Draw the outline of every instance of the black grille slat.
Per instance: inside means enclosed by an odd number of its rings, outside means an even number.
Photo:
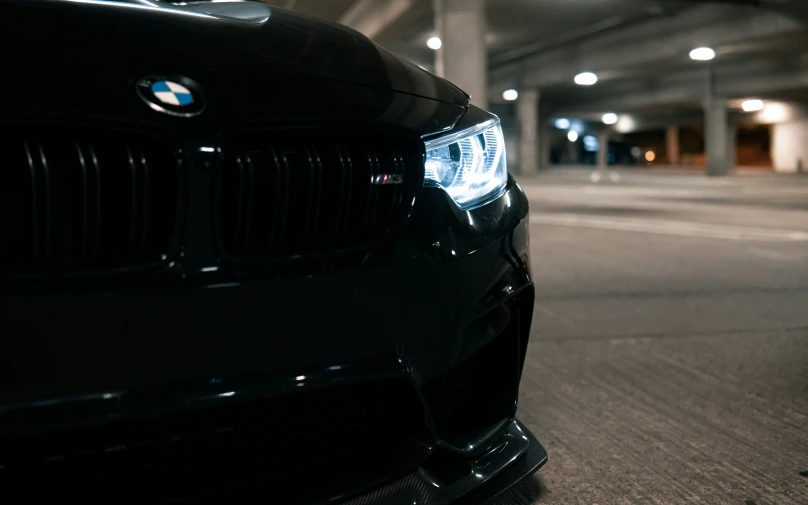
[[[281,164],[274,145],[270,145],[269,148],[275,170],[276,179],[279,183],[275,185],[275,191],[273,201],[273,216],[270,232],[270,236],[269,240],[270,244],[275,244],[278,239],[277,235],[277,231],[279,227],[279,212],[281,204],[281,189],[282,185],[279,181],[283,180],[281,173]]]
[[[146,249],[149,230],[149,165],[141,146],[138,146],[139,160],[140,158],[143,173],[142,198],[142,205],[143,219],[142,224],[140,253],[144,253]]]
[[[335,232],[335,238],[339,239],[344,233],[350,210],[350,201],[351,167],[350,158],[346,158],[342,146],[336,143],[335,148],[339,161],[341,170],[340,197],[340,201],[342,204],[337,207],[337,226]]]
[[[44,187],[44,228],[43,255],[46,261],[50,257],[51,227],[51,205],[50,196],[51,184],[47,161],[42,146],[41,142],[38,138],[36,141],[37,151],[41,162]]]
[[[132,155],[130,148],[126,147],[126,153],[129,164],[131,176],[131,195],[130,216],[129,239],[129,255],[133,254],[135,246],[135,240],[137,233],[137,206],[138,198],[137,189],[138,183],[137,168],[136,163]]]
[[[27,141],[23,141],[23,146],[29,169],[31,181],[31,219],[32,223],[31,230],[31,236],[32,242],[31,255],[32,259],[37,259],[39,252],[39,242],[38,238],[39,222],[39,205],[38,182],[37,171],[30,148]]]
[[[315,190],[317,174],[315,165],[308,147],[304,143],[303,147],[303,151],[308,164],[310,176],[307,186],[308,186],[308,203],[306,208],[303,231],[302,233],[304,241],[309,238],[310,233],[309,232],[312,221],[316,218],[313,211],[313,207],[315,198]]]
[[[254,203],[255,205],[255,168],[249,153],[245,153],[245,160],[249,176],[248,181],[247,208],[246,219],[244,225],[245,230],[244,239],[245,243],[249,243],[251,236],[253,219],[252,221]]]
[[[278,214],[277,219],[279,219],[281,223],[279,234],[279,241],[283,241],[285,234],[287,222],[287,217],[289,213],[290,205],[291,169],[286,155],[281,148],[281,155],[284,167],[284,192],[283,199],[284,203],[282,212]]]
[[[177,215],[178,165],[173,154],[148,137],[120,132],[53,128],[0,130],[0,153],[5,181],[14,183],[0,185],[0,199],[3,203],[0,215],[0,270],[17,274],[56,272],[82,272],[151,264],[162,260],[170,253]]]
[[[76,140],[75,147],[81,169],[82,183],[82,209],[83,207],[82,220],[81,251],[81,257],[87,257],[87,253],[90,234],[89,225],[90,220],[89,187],[89,175],[86,160],[81,149],[80,143]]]
[[[373,157],[368,146],[364,146],[365,153],[369,170],[370,176],[366,201],[366,208],[364,213],[364,217],[362,229],[365,231],[369,228],[372,221],[371,209],[376,186],[373,182],[376,178],[377,173],[376,166],[373,161]]]
[[[409,214],[401,201],[412,201],[421,187],[423,179],[422,142],[418,139],[375,133],[288,131],[279,132],[267,131],[241,135],[222,146],[223,157],[218,168],[221,182],[217,226],[220,246],[228,258],[247,261],[325,254],[371,246],[402,229]],[[261,229],[263,234],[245,238],[243,232],[245,210],[249,205],[241,195],[253,191],[257,202],[263,200],[264,204],[253,207],[249,218],[254,230]],[[255,172],[263,175],[260,179],[250,178],[241,162],[248,153],[255,164]]]
[[[316,186],[315,190],[316,196],[314,202],[312,230],[311,235],[316,237],[318,230],[318,225],[320,222],[320,208],[323,197],[323,184],[324,174],[323,165],[319,155],[315,144],[312,144],[310,149],[313,155],[313,161],[315,166],[316,180]]]
[[[91,141],[87,141],[88,149],[91,156],[92,164],[94,170],[95,180],[95,211],[94,244],[92,254],[88,259],[94,259],[98,257],[100,253],[101,241],[100,235],[101,233],[101,186],[102,182],[101,171],[95,149]]]

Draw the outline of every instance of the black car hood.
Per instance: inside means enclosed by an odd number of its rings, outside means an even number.
[[[212,3],[169,8],[90,0],[1,0],[0,5],[0,42],[6,49],[3,60],[4,79],[0,79],[0,95],[7,98],[0,110],[0,122],[39,121],[82,121],[94,124],[128,122],[188,136],[213,136],[254,122],[284,127],[289,124],[382,126],[407,130],[424,136],[450,129],[467,110],[469,98],[452,84],[396,57],[353,30],[286,11],[251,3],[229,4],[240,9],[228,9]],[[136,93],[137,84],[146,78],[197,82],[205,110],[191,118],[179,118],[153,111]]]
[[[250,47],[251,54],[245,56],[261,60],[268,59],[275,65],[281,64],[288,65],[291,72],[314,75],[340,82],[364,85],[401,92],[432,99],[459,106],[466,106],[469,102],[469,97],[455,86],[415,65],[393,55],[358,32],[339,24],[318,19],[262,4],[257,4],[268,12],[266,19],[259,19],[255,13],[249,19],[255,24],[261,25],[257,30],[260,35],[253,38]],[[228,7],[248,6],[257,2],[225,2],[200,4],[179,8],[205,12],[223,20],[229,16]],[[239,11],[251,12],[243,7]]]
[[[203,67],[209,71],[229,71],[253,68],[271,68],[279,80],[285,76],[312,77],[405,93],[463,107],[468,104],[469,98],[455,86],[409,62],[399,59],[361,34],[344,26],[261,4],[267,16],[252,15],[242,20],[229,16],[227,4],[195,4],[185,7],[152,7],[141,4],[86,0],[70,1],[26,1],[32,26],[36,26],[38,20],[57,15],[63,20],[64,33],[61,38],[67,48],[75,37],[81,39],[97,33],[99,41],[105,39],[112,45],[124,35],[135,51],[149,50],[157,58],[163,53],[179,53],[185,64]],[[229,3],[238,15],[239,3]],[[255,3],[244,1],[244,7]],[[115,31],[104,37],[104,31]]]

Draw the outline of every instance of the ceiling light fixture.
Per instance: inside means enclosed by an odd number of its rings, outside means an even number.
[[[507,101],[513,101],[517,99],[518,98],[518,94],[517,90],[513,89],[508,89],[503,92],[502,97]]]
[[[427,41],[427,45],[430,49],[437,50],[441,48],[442,44],[442,42],[440,38],[436,36],[432,36],[434,37],[430,37]]]
[[[579,85],[583,85],[586,86],[595,84],[598,80],[597,74],[590,72],[583,72],[576,75],[574,79],[574,82]]]
[[[756,99],[752,99],[742,102],[742,109],[746,112],[753,112],[762,110],[764,108],[764,104],[762,100]]]
[[[619,119],[617,114],[613,113],[607,113],[602,116],[602,121],[604,124],[611,125],[617,123],[618,119]]]
[[[570,122],[568,119],[564,118],[560,118],[555,120],[554,124],[556,128],[560,129],[565,130],[570,128]]]
[[[708,61],[713,59],[716,55],[715,51],[711,48],[707,47],[700,47],[692,50],[689,54],[690,58],[694,60],[701,61]]]

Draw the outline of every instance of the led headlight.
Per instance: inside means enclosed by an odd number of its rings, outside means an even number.
[[[501,127],[498,119],[493,119],[479,125],[426,142],[425,180],[427,184],[441,187],[450,195],[460,208],[467,209],[487,202],[499,195],[504,190],[507,180],[507,171],[504,140]]]

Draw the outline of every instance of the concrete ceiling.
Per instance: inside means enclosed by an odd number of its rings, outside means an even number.
[[[551,112],[593,114],[603,110],[650,110],[666,107],[698,108],[705,92],[705,69],[711,66],[718,92],[735,99],[750,95],[765,97],[798,96],[808,85],[808,23],[808,0],[487,0],[490,95],[494,102],[507,87],[541,89],[543,106]],[[426,40],[433,34],[432,0],[265,0],[270,4],[343,23],[359,29],[390,50],[430,69],[435,55],[426,46]],[[709,64],[689,60],[689,50],[702,44],[715,48],[719,56]],[[582,71],[595,71],[601,80],[593,87],[580,87],[571,83],[574,75]]]
[[[657,15],[670,9],[671,0],[487,0],[488,29],[487,38],[489,54],[492,58],[507,58],[519,54],[518,50],[532,44],[553,44],[576,38],[592,31],[607,27],[629,19]],[[377,16],[385,11],[385,6],[405,5],[407,9],[398,9],[399,15],[385,24],[384,28],[373,33],[373,38],[390,50],[425,65],[431,65],[434,53],[426,47],[426,41],[433,33],[432,0],[263,0],[271,5],[292,9],[298,12],[334,21],[349,21],[345,17],[353,7],[365,5],[364,13],[368,16]]]

